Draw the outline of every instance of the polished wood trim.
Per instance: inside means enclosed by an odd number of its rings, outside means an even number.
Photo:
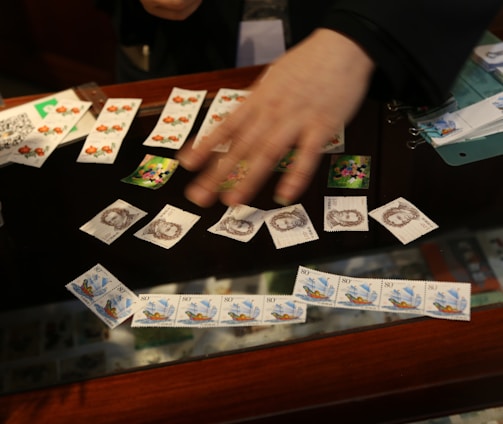
[[[503,403],[503,341],[501,330],[503,326],[503,308],[489,308],[473,312],[471,323],[423,318],[404,323],[255,350],[148,369],[30,392],[0,397],[0,419],[11,424],[31,422],[44,423],[113,423],[118,422],[151,423],[180,423],[200,421],[207,423],[246,421],[257,422],[284,422],[291,417],[327,417],[327,413],[339,422],[380,422],[403,422],[430,414],[464,410]]]
[[[180,87],[186,89],[207,89],[210,96],[221,88],[247,89],[260,74],[264,68],[263,66],[253,66],[234,69],[215,71],[149,80],[145,80],[122,84],[105,85],[100,87],[109,98],[120,97],[142,98],[142,110],[145,111],[163,106],[168,97],[170,92],[173,87]],[[4,99],[6,109],[12,107],[47,96],[52,93],[44,93],[33,95],[23,96],[12,98]]]

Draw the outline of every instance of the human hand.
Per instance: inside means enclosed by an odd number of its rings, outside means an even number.
[[[202,0],[140,0],[143,6],[148,13],[161,18],[169,20],[184,20],[190,16],[201,4]]]
[[[275,190],[275,201],[284,205],[290,204],[306,189],[319,163],[322,148],[342,125],[349,122],[360,106],[367,91],[374,64],[360,47],[342,35],[327,29],[318,29],[311,36],[277,60],[250,88],[251,92],[246,101],[232,113],[196,148],[183,148],[177,157],[184,169],[201,172],[185,189],[185,196],[198,206],[207,207],[214,203],[220,195],[221,202],[230,206],[249,202],[264,183],[279,160],[294,147],[297,151],[295,161],[289,171],[282,176]],[[219,185],[239,161],[243,159],[247,161],[248,170],[246,178],[229,191],[218,193]],[[220,157],[211,150],[217,145],[232,139],[230,151]]]

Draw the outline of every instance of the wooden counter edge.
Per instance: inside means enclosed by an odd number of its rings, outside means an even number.
[[[142,98],[142,109],[146,109],[163,105],[167,99],[172,88],[177,87],[190,90],[208,90],[208,93],[215,93],[218,89],[223,88],[247,89],[251,85],[264,69],[264,66],[254,66],[234,69],[229,69],[155,79],[117,84],[106,85],[99,87],[109,98],[120,97]],[[52,94],[54,93],[41,93],[33,95],[29,95],[4,99],[5,106],[0,108],[0,112],[9,108],[21,105]]]
[[[44,423],[109,423],[127,421],[137,423],[158,422],[181,423],[204,419],[204,423],[245,421],[258,422],[271,422],[293,417],[323,417],[331,414],[341,422],[398,422],[432,414],[474,409],[503,404],[503,337],[503,309],[501,305],[472,311],[471,322],[466,322],[421,318],[401,323],[349,333],[303,341],[153,368],[44,389],[0,397],[0,420],[10,424],[31,422]]]

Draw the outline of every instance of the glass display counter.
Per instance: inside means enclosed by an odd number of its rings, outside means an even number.
[[[183,422],[203,418],[205,422],[275,422],[279,419],[324,418],[330,414],[344,422],[403,422],[502,405],[503,300],[503,186],[498,184],[502,158],[498,157],[457,167],[448,166],[429,144],[407,148],[407,123],[387,124],[387,107],[369,100],[344,132],[344,153],[371,157],[369,188],[332,188],[327,185],[331,154],[326,154],[310,187],[300,200],[318,233],[320,239],[278,250],[264,227],[246,244],[207,231],[227,210],[221,203],[204,210],[186,201],[182,192],[193,174],[178,168],[166,185],[155,191],[122,182],[148,153],[171,158],[177,151],[143,145],[173,87],[208,90],[207,100],[192,131],[196,131],[218,88],[246,89],[262,68],[255,67],[101,87],[106,96],[143,98],[142,105],[113,165],[76,163],[82,140],[59,147],[40,169],[12,163],[0,168],[0,199],[4,224],[0,229],[1,280],[5,289],[0,326],[1,418],[9,422],[52,422],[85,421]],[[226,294],[291,294],[299,265],[337,274],[366,278],[471,282],[471,321],[442,320],[408,314],[309,306],[305,324],[213,328],[132,328],[128,320],[112,331],[66,290],[65,285],[99,262],[135,293]],[[202,217],[180,242],[168,250],[133,237],[134,228],[108,246],[78,228],[116,199],[125,200],[154,216],[167,203]],[[369,232],[328,232],[323,230],[323,200],[325,196],[366,196],[369,211],[399,197],[409,200],[438,225],[438,229],[404,245],[375,220],[369,219]],[[279,207],[272,200],[273,186],[282,173],[274,171],[268,184],[251,205],[266,211]],[[33,99],[32,97],[6,100],[7,108]]]

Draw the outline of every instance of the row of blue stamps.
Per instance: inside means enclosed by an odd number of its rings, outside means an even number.
[[[132,317],[131,327],[194,327],[201,328],[305,323],[308,305],[411,314],[436,318],[466,321],[470,320],[471,283],[348,277],[299,266],[292,295],[280,295],[227,294],[223,295],[146,293],[137,295],[118,280],[101,265],[97,265],[65,286],[69,290],[112,329]]]
[[[298,270],[293,292],[296,298],[312,305],[324,306],[336,308],[344,308],[412,314],[427,316],[436,318],[469,321],[470,315],[471,283],[447,282],[369,278],[359,278],[344,276],[323,272],[300,266]]]
[[[170,327],[225,327],[269,325],[302,323],[306,321],[306,303],[288,295],[250,295],[246,294],[226,295],[140,294],[141,306],[133,316],[132,327],[147,327],[151,326]]]
[[[186,294],[143,294],[137,295],[127,287],[101,265],[98,264],[65,286],[71,292],[112,329],[132,317],[132,327],[214,327],[249,326],[302,323],[306,321],[306,303],[289,295],[208,295]]]

